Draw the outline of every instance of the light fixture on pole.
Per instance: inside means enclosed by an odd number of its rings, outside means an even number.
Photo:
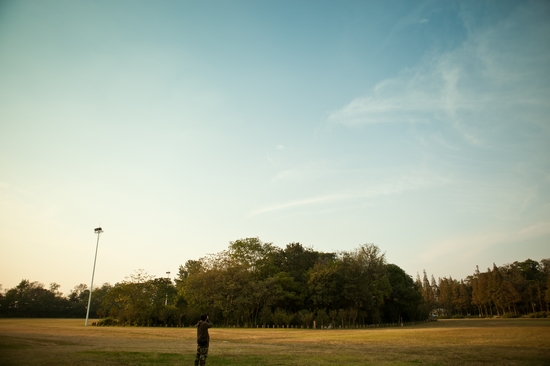
[[[168,271],[166,273],[168,280],[171,272],[169,271]],[[167,306],[167,293],[166,291],[165,306]]]
[[[94,233],[97,234],[96,250],[95,253],[93,269],[92,275],[91,282],[89,297],[88,303],[87,310],[85,325],[86,326],[88,325],[88,321],[91,303],[93,287],[93,285],[95,270],[97,255],[99,239],[100,235],[103,231],[101,227],[99,227],[94,229]]]

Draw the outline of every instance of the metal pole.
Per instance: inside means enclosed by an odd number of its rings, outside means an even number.
[[[168,280],[171,272],[167,271],[169,272],[166,272],[167,276],[167,278]],[[167,306],[167,293],[166,291],[165,306]]]
[[[97,235],[96,249],[95,253],[94,262],[92,275],[91,282],[89,297],[86,317],[85,326],[88,326],[88,321],[91,303],[93,287],[94,276],[95,274],[95,270],[97,255],[99,239],[100,234],[104,231],[99,227],[93,230]]]

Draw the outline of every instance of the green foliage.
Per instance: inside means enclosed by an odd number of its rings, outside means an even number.
[[[302,326],[306,328],[308,327],[312,327],[315,316],[315,314],[307,309],[303,309],[298,312],[298,317],[300,322]]]
[[[392,290],[385,300],[384,312],[387,320],[394,323],[419,319],[428,318],[428,313],[424,306],[421,290],[409,275],[406,274],[401,268],[394,264],[387,264],[386,269],[388,278]]]
[[[118,320],[120,324],[135,325],[150,325],[163,324],[163,325],[179,323],[179,317],[180,313],[178,308],[174,303],[177,296],[176,289],[171,280],[167,278],[162,278],[156,279],[152,276],[148,275],[144,270],[138,270],[122,283],[118,283],[107,292],[103,299],[101,306],[101,311],[105,314]]]
[[[112,326],[119,325],[119,323],[117,319],[111,317],[107,317],[107,318],[102,319],[95,323],[96,326]]]
[[[260,313],[259,320],[259,321],[262,326],[266,326],[272,324],[273,315],[270,308],[268,307],[263,307]]]
[[[537,313],[532,313],[527,316],[530,318],[544,318],[548,317],[548,312],[535,312]]]
[[[122,325],[167,326],[179,326],[195,324],[201,313],[207,312],[219,326],[257,327],[275,325],[311,327],[314,321],[318,327],[354,327],[358,325],[405,322],[428,319],[437,315],[442,318],[483,317],[518,317],[532,313],[534,317],[545,316],[550,309],[550,260],[516,262],[482,272],[477,268],[473,275],[459,281],[449,277],[429,280],[426,271],[416,277],[416,282],[397,265],[386,263],[385,256],[376,245],[361,245],[355,250],[336,253],[322,253],[293,242],[282,249],[253,237],[230,242],[227,250],[187,262],[180,267],[174,282],[168,278],[155,278],[140,269],[120,283],[94,288],[90,312],[92,317],[110,317]],[[23,279],[17,287],[0,292],[0,316],[17,317],[85,317],[89,288],[84,283],[74,287],[67,297],[60,293],[58,284],[52,283],[47,290],[43,284]]]

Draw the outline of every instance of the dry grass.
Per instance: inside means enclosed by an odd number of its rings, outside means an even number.
[[[244,329],[211,329],[212,340],[207,364],[212,365],[447,365],[550,365],[550,319],[482,319],[478,320],[446,320],[410,327],[357,330]],[[84,320],[34,319],[0,319],[0,365],[169,365],[192,364],[195,350],[195,330],[191,328],[95,327],[84,327]]]

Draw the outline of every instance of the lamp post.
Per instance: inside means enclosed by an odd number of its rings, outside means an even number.
[[[103,231],[101,227],[99,227],[94,229],[94,233],[97,234],[96,250],[95,253],[93,269],[92,275],[91,282],[89,297],[88,303],[87,310],[85,325],[86,326],[88,325],[88,321],[91,303],[93,287],[93,285],[95,270],[97,255],[99,239],[100,235]]]
[[[169,271],[167,272],[166,273],[168,280],[171,272]],[[166,291],[165,306],[167,306],[167,293]]]

